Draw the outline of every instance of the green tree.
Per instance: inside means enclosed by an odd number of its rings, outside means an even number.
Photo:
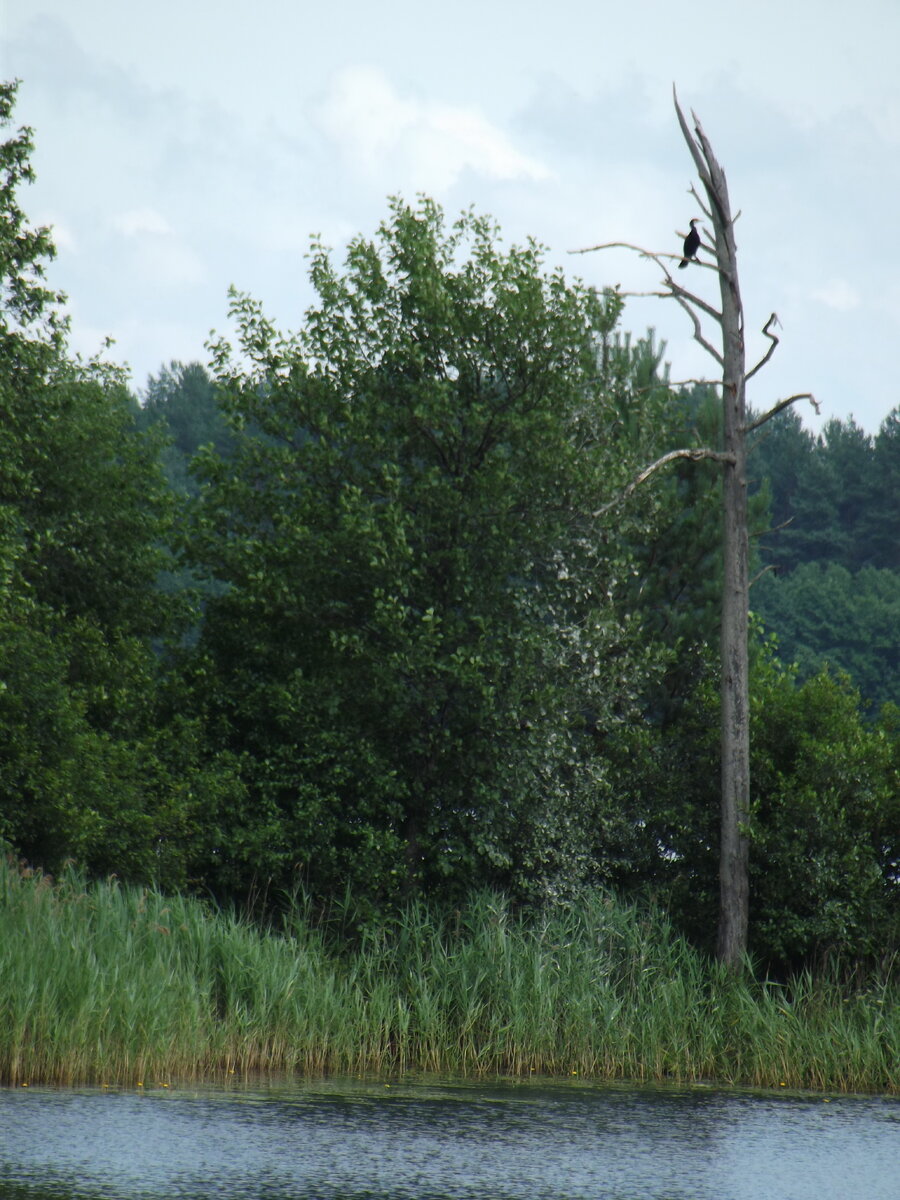
[[[900,851],[900,750],[895,707],[888,708],[874,727],[864,721],[860,697],[848,678],[823,671],[798,687],[792,675],[770,661],[765,663],[755,699],[758,730],[756,816],[751,865],[756,901],[754,946],[764,957],[791,968],[837,957],[849,962],[886,963],[900,950],[900,882],[896,873]]]
[[[748,482],[755,493],[764,493],[770,504],[770,532],[763,542],[762,554],[765,562],[784,570],[791,570],[797,561],[793,545],[795,509],[795,498],[815,452],[815,436],[803,424],[799,413],[792,407],[777,414],[757,433],[752,443],[748,460]]]
[[[834,419],[826,423],[819,441],[823,457],[827,459],[838,482],[837,507],[837,529],[834,536],[835,546],[834,559],[852,571],[872,563],[871,550],[860,536],[866,514],[878,507],[879,498],[873,487],[874,479],[874,448],[872,439],[851,418],[844,422]]]
[[[219,455],[226,457],[231,453],[231,436],[218,402],[215,386],[206,369],[199,363],[186,364],[174,361],[160,369],[159,374],[150,376],[142,397],[137,419],[138,427],[143,430],[158,429],[168,438],[163,450],[162,459],[170,487],[175,491],[195,495],[199,489],[190,469],[191,460],[200,447],[207,444],[213,445]]]
[[[239,354],[222,342],[214,348],[217,376],[238,442],[230,462],[206,452],[193,541],[194,560],[228,588],[209,603],[198,655],[210,722],[225,748],[243,755],[254,808],[236,815],[221,852],[283,883],[297,867],[320,894],[348,883],[369,896],[415,885],[445,892],[485,878],[533,894],[598,867],[585,853],[586,831],[603,824],[609,787],[596,739],[629,715],[653,665],[653,655],[634,638],[638,623],[617,607],[646,518],[638,506],[619,526],[597,529],[589,514],[632,470],[627,439],[602,371],[619,304],[543,269],[537,245],[500,250],[492,222],[467,213],[448,230],[439,207],[424,199],[416,209],[395,200],[375,240],[355,239],[341,273],[321,245],[313,246],[311,276],[319,300],[295,337],[279,336],[254,301],[235,296]]]
[[[827,665],[850,676],[860,693],[877,708],[887,702],[900,702],[900,573],[868,567],[854,573],[835,563],[803,563],[785,577],[764,576],[753,597],[763,621],[777,635],[784,660],[796,663],[802,680],[811,677]]]
[[[900,821],[900,745],[896,707],[888,706],[877,724],[866,722],[859,695],[847,681],[824,670],[803,683],[773,655],[774,642],[755,640],[751,691],[753,784],[749,867],[754,899],[750,951],[770,968],[790,972],[837,954],[849,963],[886,961],[900,946],[900,893],[897,873]],[[638,843],[630,854],[643,871],[622,873],[622,885],[650,892],[665,902],[674,919],[697,943],[712,949],[709,934],[717,904],[714,806],[718,749],[716,732],[717,683],[712,669],[683,710],[680,720],[659,731],[631,731],[621,752],[624,799],[641,819],[635,822]]]
[[[778,416],[773,439],[762,438],[753,459],[755,471],[772,495],[774,533],[765,540],[764,561],[778,568],[777,575],[767,574],[754,590],[754,605],[769,628],[776,632],[785,658],[796,663],[804,680],[827,664],[849,674],[866,699],[876,706],[897,698],[898,645],[897,639],[898,531],[900,520],[897,498],[897,414],[889,414],[874,440],[853,422],[829,421],[817,439],[800,429],[798,417]]]
[[[884,419],[874,441],[874,447],[869,502],[860,519],[859,537],[867,552],[867,561],[874,567],[900,572],[900,405]]]
[[[178,882],[186,877],[193,841],[202,841],[197,812],[204,796],[215,795],[210,773],[200,764],[196,732],[174,714],[160,725],[159,662],[151,644],[172,628],[172,604],[154,585],[164,563],[173,503],[158,464],[156,440],[138,434],[121,371],[69,358],[59,296],[43,282],[54,249],[47,229],[30,230],[18,201],[18,190],[31,180],[32,131],[23,128],[0,144],[0,671],[0,835],[20,853],[51,870],[71,855],[93,870]],[[0,84],[0,126],[9,126],[17,87]],[[185,769],[193,745],[193,771]]]
[[[767,480],[773,500],[773,533],[766,541],[766,561],[786,572],[801,564],[817,561],[838,564],[853,572],[865,566],[893,567],[890,550],[896,505],[890,485],[892,481],[890,421],[886,420],[878,439],[873,439],[851,419],[828,421],[817,438],[801,428],[798,417],[779,414],[771,438],[764,432],[757,443],[751,461],[757,483]]]

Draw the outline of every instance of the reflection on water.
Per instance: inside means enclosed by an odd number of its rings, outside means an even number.
[[[23,1089],[0,1092],[0,1196],[5,1200],[188,1200],[514,1200],[854,1200],[896,1200],[900,1193],[900,1100],[725,1092],[710,1089],[668,1090],[557,1084],[378,1083],[340,1080],[257,1091],[216,1090],[133,1093]]]

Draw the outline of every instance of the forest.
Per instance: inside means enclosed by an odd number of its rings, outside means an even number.
[[[313,239],[308,267],[317,298],[298,332],[279,331],[253,296],[230,295],[231,338],[211,342],[207,364],[169,362],[135,391],[125,370],[70,353],[63,297],[51,287],[53,239],[19,207],[31,176],[32,131],[11,129],[16,86],[0,87],[0,275],[0,838],[22,879],[67,873],[191,898],[269,928],[296,907],[348,939],[421,903],[446,916],[488,890],[519,916],[575,911],[605,895],[656,917],[696,955],[714,948],[717,896],[719,470],[715,463],[679,461],[605,512],[642,466],[675,447],[715,441],[719,406],[714,386],[670,387],[664,344],[624,331],[623,300],[547,268],[539,243],[507,247],[494,221],[469,211],[451,220],[433,201],[392,199],[376,237],[351,240],[342,262]],[[831,420],[815,435],[788,409],[760,430],[750,458],[753,534],[751,961],[761,980],[836,972],[861,980],[891,975],[900,938],[900,406],[873,437],[849,420]]]

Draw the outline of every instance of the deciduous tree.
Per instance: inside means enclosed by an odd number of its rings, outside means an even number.
[[[158,445],[136,430],[122,371],[70,356],[60,297],[44,281],[53,246],[48,229],[30,229],[19,202],[19,190],[31,180],[32,131],[22,128],[0,143],[0,837],[35,863],[52,870],[70,855],[93,870],[178,882],[184,879],[196,826],[196,806],[207,789],[187,724],[157,723],[158,660],[152,642],[170,629],[170,603],[154,586],[165,561],[171,501],[157,458]],[[10,125],[16,85],[0,84],[0,126]]]
[[[633,467],[601,352],[618,316],[619,304],[544,268],[537,244],[501,249],[494,223],[468,212],[448,230],[441,209],[425,199],[415,209],[397,200],[375,239],[355,238],[341,272],[323,247],[313,246],[311,276],[319,298],[298,335],[280,336],[254,300],[234,296],[239,348],[214,347],[217,377],[238,441],[230,462],[207,453],[194,537],[194,559],[228,588],[209,603],[200,649],[213,727],[232,750],[243,754],[256,810],[238,815],[228,835],[259,873],[284,881],[296,865],[315,889],[328,892],[350,880],[361,895],[412,887],[451,891],[487,879],[533,894],[590,872],[589,831],[602,824],[606,791],[602,760],[593,752],[600,731],[623,720],[647,680],[654,654],[636,643],[636,622],[616,606],[645,517],[639,508],[599,532],[589,515],[597,496],[621,487]]]

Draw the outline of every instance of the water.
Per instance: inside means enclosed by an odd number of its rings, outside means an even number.
[[[343,1080],[260,1090],[150,1091],[143,1093],[84,1090],[23,1089],[0,1091],[0,1197],[4,1200],[458,1200],[899,1200],[900,1194],[900,1099],[748,1093],[710,1089],[670,1090],[564,1084],[375,1083]]]

